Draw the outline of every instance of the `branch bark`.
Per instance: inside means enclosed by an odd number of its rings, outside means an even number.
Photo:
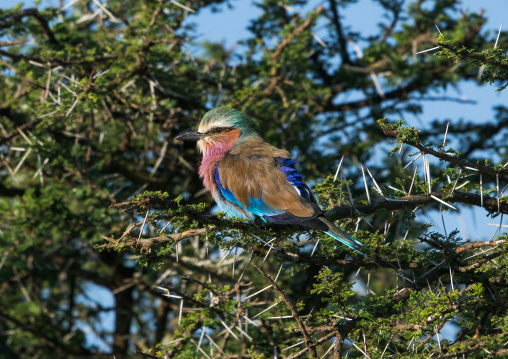
[[[432,155],[440,159],[453,164],[457,165],[461,167],[470,167],[475,169],[479,172],[483,174],[508,176],[508,169],[504,169],[496,170],[493,168],[472,163],[462,160],[455,156],[451,156],[445,153],[437,151],[431,148],[425,146],[418,141],[410,141],[403,139],[401,135],[397,130],[394,125],[390,124],[386,124],[382,126],[383,132],[387,135],[396,138],[400,142],[409,145],[418,149],[422,152],[428,154]]]
[[[291,301],[287,298],[285,294],[275,282],[271,276],[266,273],[259,267],[253,263],[252,264],[265,278],[271,285],[280,295],[283,302],[287,305],[291,312],[293,317],[297,322],[304,337],[304,341],[310,354],[313,358],[318,358],[316,350],[314,346],[312,346],[313,342],[309,334],[303,321]]]
[[[8,28],[11,20],[13,22],[21,19],[27,16],[32,16],[38,21],[41,26],[43,33],[50,43],[55,44],[59,44],[54,34],[49,27],[49,20],[44,17],[38,10],[37,8],[29,8],[21,10],[17,13],[3,18],[0,24],[0,29]],[[9,19],[10,21],[5,21]]]
[[[461,58],[475,60],[482,62],[480,63],[488,64],[492,65],[504,70],[508,70],[508,65],[504,63],[495,60],[489,59],[482,55],[469,53],[468,48],[458,48],[454,46],[447,43],[439,42],[438,41],[438,45],[449,50]]]
[[[336,29],[339,45],[343,63],[347,64],[351,64],[351,59],[350,61],[349,55],[347,51],[347,45],[345,37],[342,28],[338,11],[337,5],[335,0],[330,0],[330,8],[332,12],[333,18],[332,16],[332,21]]]

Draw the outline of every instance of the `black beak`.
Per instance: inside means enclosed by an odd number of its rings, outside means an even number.
[[[174,140],[189,141],[198,141],[204,137],[204,134],[201,133],[195,130],[189,130],[178,135]]]

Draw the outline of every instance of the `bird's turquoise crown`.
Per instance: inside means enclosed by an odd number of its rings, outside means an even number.
[[[259,132],[254,122],[244,113],[234,109],[224,106],[212,109],[204,115],[199,128],[201,133],[204,129],[209,130],[214,127],[233,127],[241,130],[243,136],[253,136],[251,135],[260,136]]]

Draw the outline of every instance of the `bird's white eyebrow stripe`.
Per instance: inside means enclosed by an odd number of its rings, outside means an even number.
[[[206,124],[201,123],[198,129],[199,133],[205,133],[209,132],[212,128],[219,127],[231,127],[231,124],[222,119],[217,119],[219,120],[214,120],[206,123]]]

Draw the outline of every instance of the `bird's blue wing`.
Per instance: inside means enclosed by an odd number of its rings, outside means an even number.
[[[287,181],[291,183],[298,191],[301,197],[312,202],[317,203],[315,198],[309,188],[303,180],[303,177],[297,171],[295,167],[296,164],[295,161],[289,158],[278,157],[276,159],[278,163],[280,171],[281,171],[285,174]]]
[[[295,162],[289,158],[275,157],[268,159],[264,157],[258,158],[252,155],[253,159],[231,158],[227,156],[215,167],[215,181],[220,194],[214,198],[222,209],[234,216],[254,219],[255,215],[267,221],[299,224],[310,228],[324,231],[330,236],[362,254],[361,250],[363,246],[360,242],[341,231],[331,222],[323,216],[314,196],[295,167]]]
[[[218,198],[218,202],[222,209],[233,216],[242,217],[246,217],[246,215],[242,209],[243,209],[259,217],[278,215],[285,213],[271,207],[263,202],[262,195],[258,198],[252,198],[250,195],[247,206],[238,200],[230,188],[222,184],[220,177],[218,164],[215,171],[215,181],[219,190],[226,202],[225,202],[220,198]],[[253,218],[250,215],[249,218]]]
[[[215,198],[223,210],[239,217],[238,212],[247,211],[251,214],[270,220],[290,222],[292,217],[305,218],[313,218],[317,214],[321,212],[310,190],[304,182],[302,176],[295,170],[295,162],[291,159],[279,157],[269,157],[253,156],[246,158],[235,156],[227,156],[217,164],[214,175],[217,187],[221,195]]]

